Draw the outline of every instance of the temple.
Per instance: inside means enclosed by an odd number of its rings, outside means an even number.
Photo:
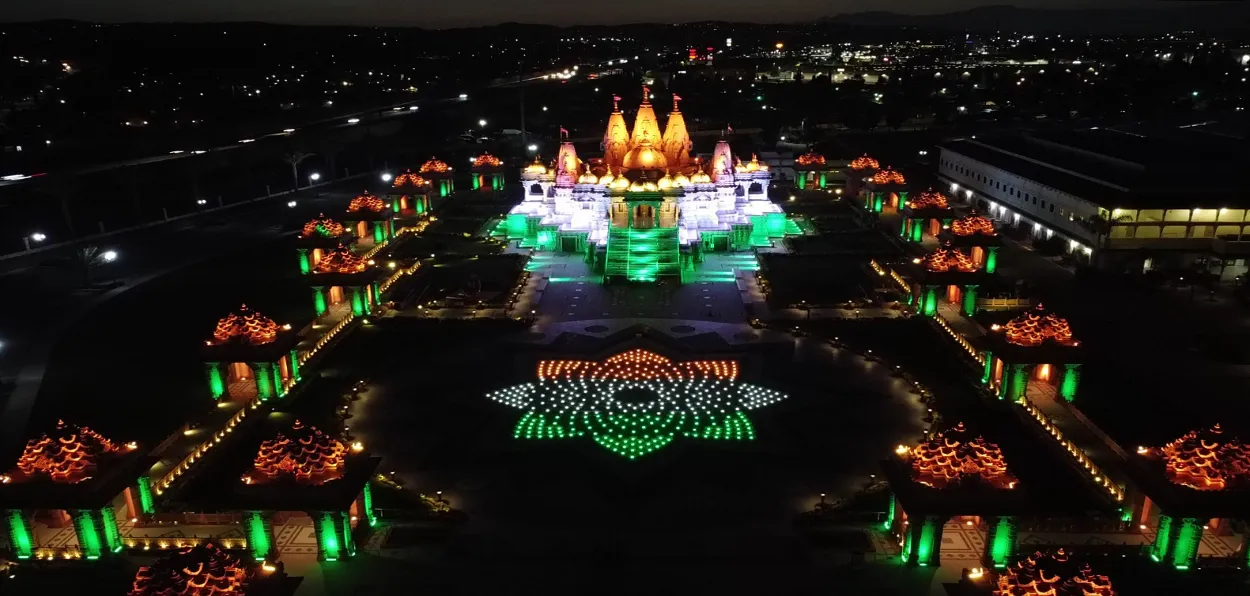
[[[663,132],[649,97],[646,87],[630,133],[617,97],[602,141],[603,157],[582,161],[571,141],[562,143],[554,165],[536,161],[521,172],[524,200],[512,209],[495,234],[542,251],[581,253],[604,280],[653,281],[663,278],[684,279],[710,251],[744,250],[754,246],[770,246],[773,239],[801,232],[767,196],[772,174],[755,156],[745,164],[735,157],[726,139],[716,143],[709,164],[691,156],[692,143],[676,95]]]

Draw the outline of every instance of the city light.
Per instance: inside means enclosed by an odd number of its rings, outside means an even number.
[[[309,175],[309,179],[313,182],[320,180],[321,176],[319,173],[314,172]]]
[[[458,98],[462,101],[466,100],[468,99],[468,95],[463,93],[461,94],[459,94]]]
[[[104,262],[113,262],[117,260],[119,255],[116,251],[112,250],[108,250],[101,255]]]
[[[360,122],[360,118],[351,118],[347,120],[348,125],[349,124],[356,124]]]
[[[207,204],[207,200],[205,199],[197,199],[196,204],[197,202],[197,205],[203,206]]]
[[[479,119],[478,123],[480,127],[485,128],[487,125],[487,120],[483,119]]]
[[[283,133],[288,134],[290,134],[296,131],[296,129],[292,128],[287,128],[283,130]]]
[[[30,235],[31,240],[38,242],[43,242],[47,237],[46,235],[40,232],[35,232]]]
[[[408,110],[411,111],[415,111],[419,109],[419,107],[414,105],[415,106],[409,106]]]
[[[393,179],[393,175],[389,173],[382,173],[381,176],[381,180],[384,182],[391,182]]]
[[[527,148],[529,152],[533,153],[538,151],[538,145],[534,144],[530,144]]]
[[[290,208],[294,208],[298,205],[296,200],[292,200],[288,201],[287,206]]]

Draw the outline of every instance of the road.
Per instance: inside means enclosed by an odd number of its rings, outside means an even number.
[[[210,213],[197,217],[110,237],[97,245],[102,250],[115,250],[119,256],[115,262],[101,266],[92,276],[97,286],[114,280],[122,284],[116,289],[83,289],[85,274],[76,261],[77,246],[65,246],[2,262],[5,269],[0,272],[0,312],[7,313],[0,321],[0,341],[4,342],[0,357],[0,378],[15,378],[10,392],[0,400],[0,447],[20,438],[39,391],[44,365],[62,338],[73,332],[75,323],[90,315],[93,309],[145,281],[238,248],[271,242],[294,230],[297,225],[323,212],[339,212],[358,191],[362,180],[355,179],[306,190],[290,195]],[[155,320],[176,314],[177,304],[170,304],[165,312],[153,313]],[[296,208],[287,207],[290,200],[296,200]],[[119,338],[119,341],[139,341],[135,338]]]

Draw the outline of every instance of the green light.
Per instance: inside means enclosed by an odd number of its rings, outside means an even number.
[[[80,510],[75,512],[74,523],[80,548],[87,559],[98,559],[102,553],[102,546],[95,522],[92,518],[92,512],[87,510]]]
[[[1064,374],[1060,388],[1060,394],[1066,401],[1070,403],[1074,401],[1078,386],[1080,377],[1079,364],[1066,364]]]
[[[360,288],[353,287],[351,290],[351,303],[352,311],[355,316],[361,316],[365,314],[365,309],[364,302],[362,298]]]
[[[354,541],[352,538],[352,530],[349,517],[346,515],[339,514],[339,518],[341,522],[342,535],[346,549],[346,557],[349,558],[353,557],[356,553],[356,549]]]
[[[137,486],[137,490],[139,494],[141,509],[143,513],[148,514],[154,513],[155,510],[150,478],[146,476],[142,476],[138,479]]]
[[[246,530],[248,538],[248,545],[255,561],[263,561],[270,554],[271,548],[271,544],[268,532],[265,525],[264,519],[259,511],[248,511],[245,515]]]
[[[327,311],[327,307],[322,287],[313,287],[313,292],[315,311],[317,316],[321,316]]]
[[[996,269],[998,247],[989,247],[985,265],[985,271],[988,273],[994,273]]]
[[[1011,402],[1016,402],[1023,398],[1026,392],[1027,384],[1027,377],[1024,370],[1024,366],[1019,364],[1012,364],[1011,368],[1010,391],[1007,397]]]
[[[969,285],[965,286],[963,298],[963,311],[966,316],[971,317],[976,313],[976,306],[978,289],[978,285]]]
[[[375,221],[374,223],[373,230],[374,242],[380,244],[386,240],[385,227],[385,221]]]
[[[301,379],[301,375],[298,350],[294,347],[287,356],[292,378],[297,382]]]
[[[275,396],[274,387],[272,383],[271,363],[254,363],[255,379],[257,390],[257,396],[261,401],[265,401]]]
[[[984,384],[988,384],[991,378],[994,361],[993,352],[988,350],[984,352],[984,360],[985,362],[983,376],[981,382]]]
[[[768,237],[773,238],[784,237],[786,233],[786,215],[782,212],[773,212],[767,214],[766,219],[767,223]]]
[[[480,174],[476,174],[471,177],[471,184],[472,182],[471,190],[476,190],[480,189],[482,176]]]
[[[893,492],[889,492],[889,503],[887,509],[886,516],[881,529],[884,531],[889,531],[892,526],[896,516],[897,503],[896,498]]]
[[[10,543],[13,551],[18,559],[29,559],[33,554],[33,545],[31,532],[22,512],[18,510],[8,510],[9,533]]]
[[[827,176],[826,172],[821,172],[819,175],[819,189],[825,189],[827,185]]]
[[[937,308],[937,300],[936,287],[932,286],[927,286],[925,290],[923,306],[923,315],[931,317],[935,315]]]
[[[106,542],[110,551],[114,553],[120,552],[123,548],[123,544],[121,538],[116,522],[115,511],[110,507],[105,507],[100,513]]]
[[[218,400],[225,394],[226,390],[219,363],[212,362],[206,364],[209,386],[210,384],[210,391],[214,399]]]
[[[923,237],[923,220],[912,220],[912,227],[911,231],[912,235],[912,241],[918,243],[922,241]]]
[[[298,251],[299,265],[301,274],[306,275],[311,272],[311,265],[307,249],[301,248]]]
[[[935,543],[938,533],[937,520],[932,517],[925,517],[923,523],[917,548],[917,558],[919,566],[926,566],[933,562],[933,557],[935,553]]]
[[[366,482],[363,488],[362,495],[362,505],[365,511],[370,528],[376,526],[378,522],[377,516],[373,506],[373,500],[371,486],[371,482]]]
[[[1150,552],[1152,560],[1156,562],[1161,562],[1169,553],[1172,547],[1172,519],[1166,515],[1160,515],[1155,542],[1153,544]]]
[[[1000,517],[992,530],[992,541],[990,549],[990,557],[992,565],[997,568],[1002,568],[1007,566],[1015,548],[1016,528],[1014,520],[1009,517]]]
[[[761,387],[729,380],[696,379],[676,380],[659,378],[650,380],[548,379],[506,388],[489,394],[489,399],[527,411],[514,427],[514,439],[548,440],[589,437],[602,447],[629,459],[637,459],[662,448],[678,437],[693,440],[754,440],[756,431],[744,411],[780,401],[785,395]],[[619,395],[649,395],[650,399],[642,402],[623,401]]]
[[[901,238],[907,239],[909,230],[910,230],[912,224],[912,220],[908,218],[902,218],[901,222],[900,233]]]
[[[340,548],[336,530],[332,514],[328,513],[323,513],[319,519],[317,531],[319,539],[320,550],[325,561],[337,561],[340,554]]]
[[[796,189],[797,188],[801,190],[805,189],[806,185],[807,173],[802,173],[795,178]]]
[[[1177,539],[1172,556],[1172,561],[1175,568],[1179,570],[1186,570],[1195,562],[1203,531],[1202,524],[1197,518],[1184,518],[1181,523],[1181,527]]]

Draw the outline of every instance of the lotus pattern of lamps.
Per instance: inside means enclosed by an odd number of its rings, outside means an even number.
[[[223,343],[236,340],[253,345],[261,345],[273,342],[276,338],[280,327],[271,319],[248,307],[244,304],[236,311],[219,320],[213,333],[214,340]]]
[[[504,164],[501,159],[488,153],[483,154],[475,157],[472,163],[472,167],[479,168],[496,168],[500,167]]]
[[[1013,489],[1018,481],[1008,472],[1006,462],[997,444],[987,442],[980,436],[972,438],[962,423],[954,427],[936,434],[928,441],[918,445],[910,451],[913,479],[917,482],[939,489],[971,483],[979,483],[1000,489]]]
[[[135,576],[129,596],[191,596],[244,595],[253,574],[249,567],[237,557],[223,550],[211,542],[180,549],[156,560],[152,565],[140,567]]]
[[[906,183],[905,177],[899,172],[887,166],[886,168],[877,172],[872,176],[871,180],[874,184],[878,185],[897,184],[901,185]]]
[[[988,236],[995,236],[996,234],[992,221],[985,217],[972,213],[970,215],[956,219],[951,224],[951,229],[952,233],[958,236],[964,237],[978,234]]]
[[[319,214],[317,218],[312,219],[303,226],[301,236],[305,238],[311,238],[315,236],[319,236],[329,238],[336,238],[343,235],[345,231],[344,226],[327,217],[323,214]]]
[[[660,449],[679,437],[690,439],[752,440],[756,432],[744,412],[783,400],[784,394],[738,381],[739,370],[737,361],[698,361],[676,362],[647,350],[633,349],[599,361],[560,360],[539,362],[536,381],[489,393],[490,399],[528,412],[515,425],[514,438],[555,439],[590,437],[602,447],[632,460]]]
[[[436,158],[432,158],[425,162],[419,169],[419,173],[423,174],[430,173],[448,173],[452,168],[446,163]]]
[[[909,206],[913,209],[924,209],[928,208],[941,209],[949,209],[947,197],[943,194],[931,188],[919,194],[915,199],[909,201]]]
[[[340,244],[337,248],[326,253],[313,269],[315,273],[343,273],[347,274],[363,272],[367,266],[367,262],[362,258],[355,255],[346,247]]]
[[[1067,320],[1045,310],[1040,302],[1035,309],[1009,321],[1004,328],[1007,341],[1014,344],[1028,347],[1037,346],[1048,340],[1063,345],[1075,346],[1079,343],[1074,341],[1071,329]]]
[[[428,180],[409,170],[397,176],[396,176],[392,183],[393,187],[398,189],[422,187],[431,184]]]
[[[133,449],[133,443],[124,449],[87,427],[68,424],[59,419],[54,436],[44,434],[39,438],[28,441],[22,455],[18,458],[15,470],[6,476],[11,482],[21,482],[39,477],[45,477],[56,483],[65,484],[75,484],[91,478],[97,467],[99,459],[108,454],[118,454],[128,449]]]
[[[942,247],[925,256],[922,263],[931,272],[947,272],[953,270],[963,272],[975,272],[978,268],[974,261],[960,250],[954,248],[948,243]]]
[[[387,208],[384,201],[366,190],[364,193],[352,199],[347,208],[348,212],[356,212],[366,210],[376,212],[380,212]]]
[[[860,170],[871,169],[876,170],[880,168],[878,161],[866,154],[864,154],[850,162],[849,167],[854,170]]]
[[[826,158],[822,155],[810,150],[795,159],[795,164],[802,167],[821,166],[826,165]]]
[[[1088,564],[1075,562],[1062,548],[1049,553],[1035,552],[998,575],[996,588],[993,592],[995,596],[1116,596],[1109,577],[1095,574]]]
[[[344,471],[344,459],[348,449],[342,442],[313,427],[306,427],[297,420],[288,433],[279,433],[274,439],[263,441],[254,462],[254,471],[242,477],[246,484],[259,483],[287,476],[291,477],[299,484],[320,485],[340,478]]]
[[[1247,486],[1250,482],[1250,448],[1236,439],[1228,439],[1219,424],[1204,431],[1191,431],[1161,448],[1162,456],[1165,462],[1167,476],[1173,483],[1204,491],[1216,491]]]

